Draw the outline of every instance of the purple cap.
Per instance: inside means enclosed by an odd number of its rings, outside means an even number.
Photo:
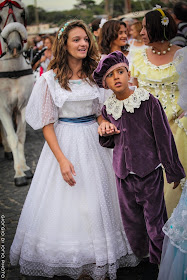
[[[108,88],[105,82],[106,76],[112,71],[117,68],[122,67],[122,66],[127,68],[128,70],[129,68],[129,64],[128,60],[123,53],[119,51],[114,51],[116,52],[113,52],[104,57],[99,63],[97,67],[93,73],[93,77],[95,81],[100,88]]]

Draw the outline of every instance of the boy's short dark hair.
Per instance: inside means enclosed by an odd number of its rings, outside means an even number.
[[[154,10],[149,12],[145,15],[146,23],[146,28],[149,39],[151,43],[154,42],[156,42],[164,40],[170,40],[176,36],[177,30],[177,26],[174,20],[170,14],[166,11],[164,11],[164,12],[167,18],[168,16],[169,21],[168,25],[164,26],[161,22],[162,16],[160,12],[156,10]]]
[[[175,4],[173,8],[173,12],[178,20],[180,20],[184,22],[187,22],[187,3],[183,2],[179,2]]]

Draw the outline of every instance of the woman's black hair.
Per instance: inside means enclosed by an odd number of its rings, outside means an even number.
[[[174,20],[170,14],[168,12],[164,11],[164,12],[167,18],[168,16],[169,21],[168,25],[164,25],[161,23],[162,17],[161,13],[159,11],[155,10],[149,12],[145,14],[146,24],[146,28],[150,43],[156,42],[164,40],[170,40],[174,37],[176,36],[177,30],[177,26]]]
[[[174,5],[173,10],[173,11],[177,19],[183,21],[183,22],[187,22],[187,3],[183,2],[178,2]]]

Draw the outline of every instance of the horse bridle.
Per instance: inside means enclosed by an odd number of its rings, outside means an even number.
[[[8,14],[4,25],[3,28],[7,25],[8,19],[11,14],[15,23],[16,21],[17,23],[16,17],[13,10],[13,6],[15,6],[15,7],[24,11],[24,10],[23,6],[22,8],[20,4],[15,1],[10,0],[6,0],[1,3],[0,4],[0,10],[1,10],[5,7],[9,6]],[[26,25],[26,18],[24,15],[24,25],[26,28],[27,23]]]
[[[15,1],[9,0],[5,0],[1,3],[0,4],[0,10],[1,10],[5,7],[9,6],[8,14],[4,25],[3,28],[7,25],[8,19],[11,14],[15,23],[16,21],[17,23],[16,17],[14,13],[13,8],[12,6],[16,6],[15,7],[24,11],[24,9],[20,4]],[[25,28],[27,26],[26,22],[26,18],[24,15],[24,24]],[[0,56],[1,59],[6,53],[7,52],[3,52]],[[28,41],[26,40],[22,40],[22,45]],[[2,39],[3,39],[5,43],[7,43],[5,38],[2,37]]]
[[[6,0],[1,3],[0,4],[0,10],[1,10],[5,7],[9,6],[8,15],[6,19],[5,23],[3,27],[4,28],[7,24],[9,16],[12,15],[14,22],[17,22],[12,6],[16,6],[15,7],[20,9],[24,11],[24,7],[23,9],[20,4],[15,1],[10,0]],[[32,68],[30,69],[29,69],[18,71],[4,72],[0,72],[0,78],[18,78],[22,76],[33,74],[33,72]],[[26,28],[26,18],[24,15],[24,25]],[[5,51],[0,57],[0,58],[4,56],[6,53]],[[5,42],[6,43],[5,39],[2,37]],[[21,42],[24,43],[22,42],[26,42],[25,40]]]

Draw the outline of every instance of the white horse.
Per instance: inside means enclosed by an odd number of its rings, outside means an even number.
[[[32,177],[32,173],[29,167],[27,166],[24,153],[24,145],[26,134],[25,109],[34,84],[34,77],[31,66],[26,60],[23,55],[23,47],[27,37],[26,29],[24,25],[26,25],[25,12],[25,8],[22,2],[18,0],[0,0],[0,29],[1,33],[0,35],[2,54],[0,57],[0,119],[2,126],[2,142],[4,146],[5,152],[12,151],[14,162],[15,175],[14,177],[15,185],[20,186],[27,184],[27,179]],[[16,112],[16,132],[12,118],[13,112]]]

